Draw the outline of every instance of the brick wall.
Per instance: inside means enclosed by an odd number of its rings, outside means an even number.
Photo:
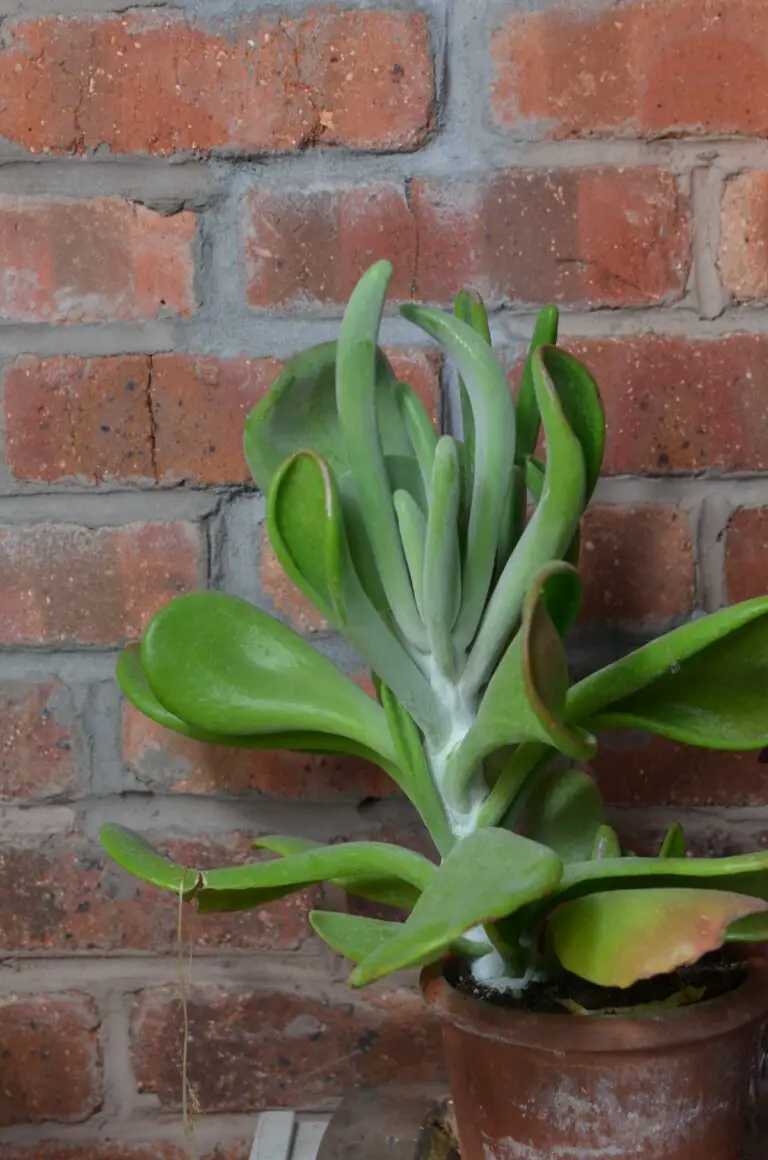
[[[473,283],[495,309],[495,341],[514,379],[538,304],[561,303],[567,344],[594,366],[604,390],[610,431],[605,474],[585,528],[586,621],[575,656],[585,666],[683,619],[768,587],[768,95],[768,0],[498,0],[407,0],[312,4],[288,0],[174,0],[160,7],[95,0],[0,0],[0,352],[4,418],[0,486],[0,1138],[6,1160],[181,1160],[174,902],[128,880],[102,857],[94,838],[104,818],[130,823],[203,864],[246,857],[248,836],[278,829],[326,838],[369,834],[419,843],[409,813],[380,772],[348,759],[220,752],[166,735],[121,704],[112,675],[117,650],[169,596],[203,585],[252,596],[293,623],[354,672],[355,660],[282,578],[261,534],[262,499],[249,488],[240,446],[241,422],[289,353],[335,334],[342,305],[361,269],[381,255],[395,260],[394,297],[447,302],[462,283]],[[390,984],[352,998],[343,985],[343,967],[306,932],[306,909],[334,900],[315,891],[256,914],[187,922],[196,946],[190,1071],[204,1112],[197,1135],[201,1157],[240,1160],[259,1107],[328,1108],[352,1083],[431,1078],[440,1071],[438,1043],[413,991]],[[625,737],[607,740],[597,765],[619,825],[639,849],[679,816],[703,851],[737,850],[767,843],[768,764]],[[383,339],[437,414],[449,378],[415,332],[391,317]]]

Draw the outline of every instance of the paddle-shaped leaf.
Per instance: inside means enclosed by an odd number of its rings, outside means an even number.
[[[560,633],[553,617],[569,620],[580,600],[580,581],[577,572],[567,564],[554,563],[540,571],[525,601],[522,626],[495,672],[480,704],[475,722],[448,762],[446,788],[452,802],[459,803],[464,789],[480,762],[490,753],[505,746],[522,742],[540,741],[573,758],[584,759],[592,756],[597,748],[594,739],[582,729],[566,726],[564,717],[568,687],[568,663]]]
[[[682,888],[661,889],[655,888],[591,895],[564,905],[551,916],[547,932],[550,945],[565,969],[599,986],[627,988],[639,980],[671,972],[722,946],[732,924],[755,914],[768,912],[768,902],[738,894],[713,890]]]
[[[148,626],[141,648],[141,662],[151,686],[162,703],[178,717],[196,727],[220,734],[245,735],[304,730],[348,737],[396,765],[385,718],[379,706],[297,634],[247,602],[231,596],[209,592],[181,596],[161,610]]]
[[[498,582],[490,600],[460,683],[462,691],[468,696],[473,695],[487,683],[504,648],[519,620],[524,600],[538,573],[550,563],[561,559],[571,544],[585,503],[586,489],[586,469],[579,440],[571,428],[545,362],[546,348],[539,348],[532,360],[534,382],[547,440],[547,457],[545,485],[541,501],[523,533]]]
[[[493,574],[500,525],[507,502],[515,445],[514,410],[505,374],[486,341],[464,322],[433,308],[405,304],[400,307],[401,313],[432,336],[454,362],[466,386],[471,402],[474,421],[475,454],[473,487],[462,579],[462,607],[454,630],[457,649],[465,649],[472,640],[484,608]]]
[[[403,923],[368,918],[349,914],[324,911],[311,911],[309,917],[310,923],[315,931],[333,950],[354,962],[360,962],[401,932]],[[472,939],[459,939],[450,947],[453,952],[465,958],[479,958],[493,950],[490,943]]]
[[[567,715],[568,722],[583,722],[590,730],[632,729],[666,736],[685,743],[723,750],[753,750],[768,745],[768,715],[765,696],[768,689],[768,597],[760,597],[687,625],[656,640],[578,683],[569,693]]]
[[[559,315],[557,308],[550,306],[542,310],[537,319],[528,355],[523,371],[516,402],[517,424],[518,433],[516,454],[520,463],[527,457],[534,453],[538,440],[541,419],[533,377],[533,355],[542,346],[552,346],[557,342]]]
[[[506,831],[492,828],[472,834],[457,843],[438,869],[397,936],[384,944],[362,961],[349,978],[352,985],[361,986],[395,970],[425,962],[443,953],[466,931],[480,924],[492,922],[532,900],[542,898],[556,887],[562,872],[562,864],[554,853],[524,838]]]
[[[565,864],[587,860],[593,856],[596,840],[604,819],[602,798],[595,782],[583,771],[578,769],[556,770],[538,776],[527,799],[520,831],[533,840],[552,849]]]
[[[200,887],[202,879],[200,870],[180,866],[162,855],[142,836],[120,826],[108,822],[100,828],[99,839],[103,847],[116,863],[135,876],[157,887],[191,898]]]
[[[392,498],[392,488],[388,474],[378,425],[377,406],[376,344],[392,266],[384,261],[375,264],[362,277],[352,293],[340,327],[336,367],[336,402],[341,432],[364,523],[390,607],[405,635],[417,647],[426,650],[426,633],[417,609],[399,534]]]
[[[597,384],[588,369],[571,354],[553,345],[541,347],[541,359],[560,400],[564,415],[580,443],[585,466],[586,484],[585,503],[589,500],[599,479],[605,446],[605,415]]]

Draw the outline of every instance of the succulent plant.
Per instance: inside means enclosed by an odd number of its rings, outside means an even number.
[[[597,984],[621,987],[692,961],[727,941],[768,938],[768,852],[716,859],[687,858],[681,829],[673,826],[657,858],[627,856],[605,819],[599,789],[581,765],[595,754],[601,730],[634,729],[718,750],[756,750],[768,745],[768,595],[685,624],[571,686],[564,640],[580,612],[579,523],[602,469],[605,427],[599,391],[588,369],[556,345],[558,316],[552,307],[540,314],[516,402],[490,344],[487,313],[478,296],[462,291],[453,314],[411,303],[399,312],[438,343],[460,374],[462,437],[439,435],[414,390],[397,379],[377,340],[392,267],[380,261],[365,273],[351,296],[336,341],[311,349],[290,361],[247,421],[244,446],[255,481],[267,498],[267,530],[287,576],[351,644],[375,675],[375,701],[293,630],[244,600],[215,591],[182,596],[156,614],[140,643],[120,657],[117,675],[126,697],[153,721],[194,739],[233,746],[359,755],[384,769],[413,803],[433,839],[440,861],[382,842],[321,845],[297,837],[261,837],[254,846],[279,856],[233,868],[205,871],[172,863],[131,832],[107,824],[101,841],[118,863],[150,883],[180,893],[204,912],[251,909],[325,879],[353,894],[411,910],[403,924],[322,910],[310,915],[313,929],[355,965],[349,980],[355,986],[453,952],[471,961],[474,977],[494,987],[519,989],[534,975],[560,966]],[[546,453],[536,457],[542,425]]]

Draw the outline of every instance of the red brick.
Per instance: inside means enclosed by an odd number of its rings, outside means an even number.
[[[113,480],[155,477],[150,408],[150,360],[145,356],[120,356],[111,358],[83,359],[65,356],[48,359],[25,358],[10,369],[5,380],[6,460],[15,476],[47,483],[69,478],[95,484]]]
[[[764,0],[732,0],[712,6],[699,0],[625,0],[621,3],[572,5],[563,1],[541,13],[509,14],[494,33],[492,41],[493,75],[492,110],[499,127],[549,137],[722,135],[743,134],[754,136],[768,134],[768,101],[763,80],[768,62],[768,6]]]
[[[768,507],[750,509],[740,509],[730,520],[726,537],[726,586],[727,600],[731,603],[768,594]]]
[[[114,645],[139,637],[150,616],[173,596],[197,588],[199,579],[200,537],[195,525],[180,523],[149,523],[97,529],[71,524],[6,525],[0,529],[0,644],[8,646],[73,643]]]
[[[70,690],[57,679],[53,678],[41,683],[9,681],[0,682],[0,801],[31,801],[74,794],[80,786],[80,775],[84,760],[83,738],[74,720],[74,708]]]
[[[403,184],[304,193],[299,190],[251,192],[245,208],[246,268],[250,304],[264,308],[344,303],[361,273],[373,258],[389,257],[396,266],[390,297],[450,303],[460,285],[471,284],[490,301],[538,302],[550,300],[576,305],[638,305],[665,302],[683,294],[691,264],[689,205],[674,176],[650,167],[634,169],[588,169],[499,172],[486,182],[413,181],[407,200]]]
[[[0,946],[6,952],[50,953],[99,952],[173,952],[177,945],[178,898],[149,886],[121,871],[100,848],[78,838],[52,841],[34,847],[18,843],[0,850]],[[223,915],[198,915],[193,905],[186,905],[183,912],[184,937],[200,951],[295,951],[310,940],[307,912],[319,903],[319,887],[254,910]],[[157,842],[181,863],[205,868],[243,864],[254,857],[250,847],[254,836],[234,833],[218,839],[203,838]]]
[[[763,335],[737,335],[705,341],[666,336],[646,335],[613,339],[564,338],[562,345],[586,363],[597,379],[605,405],[608,437],[603,471],[608,474],[661,475],[702,471],[740,472],[768,470],[768,400],[763,386],[768,376],[768,342]],[[513,378],[519,380],[519,366]]]
[[[10,26],[7,44],[0,56],[0,86],[5,96],[0,117],[0,134],[33,152],[78,153],[105,145],[114,153],[170,154],[179,151],[282,152],[319,144],[364,149],[414,149],[424,142],[433,124],[434,76],[427,16],[421,12],[342,11],[331,5],[310,10],[295,20],[274,14],[250,17],[216,29],[175,14],[133,13],[122,17],[29,20]]]
[[[393,298],[406,299],[411,296],[417,257],[417,225],[407,199],[403,182],[378,185],[304,192],[300,189],[251,190],[246,200],[243,222],[248,302],[255,307],[301,306],[307,302],[345,304],[361,273],[377,259],[391,258],[396,267],[390,289]]]
[[[580,566],[585,586],[583,617],[585,621],[610,621],[625,627],[643,629],[662,624],[693,609],[695,592],[695,571],[690,527],[684,513],[677,508],[650,505],[638,507],[599,506],[589,509],[583,519]]]
[[[0,195],[0,263],[5,273],[0,288],[0,318],[24,322],[84,323],[108,320],[149,320],[165,312],[189,316],[195,308],[193,244],[196,230],[195,216],[187,211],[166,218],[142,206],[114,197],[93,200],[43,201]]]
[[[189,1149],[168,1141],[154,1141],[150,1143],[127,1143],[116,1140],[102,1139],[101,1140],[69,1144],[52,1141],[42,1142],[26,1148],[5,1145],[2,1160],[189,1160]],[[201,1156],[201,1160],[248,1160],[253,1140],[249,1139],[221,1145]]]
[[[632,805],[698,807],[717,806],[750,807],[768,805],[768,765],[758,760],[759,753],[728,753],[690,747],[661,738],[625,732],[601,735],[599,753],[592,763],[606,801],[618,805]]]
[[[642,857],[656,856],[671,824],[678,821],[683,825],[688,853],[693,856],[707,858],[722,857],[768,850],[768,831],[748,825],[729,824],[726,811],[719,810],[711,811],[698,810],[691,813],[668,808],[650,809],[645,808],[633,809],[609,810],[609,820],[619,833],[623,847]]]
[[[662,302],[683,294],[690,265],[689,205],[673,176],[651,167],[632,169],[589,169],[500,172],[484,184],[415,182],[412,193],[420,229],[417,289],[423,299],[450,302],[459,286],[471,284],[488,300],[627,306]]]
[[[246,794],[252,791],[273,798],[305,800],[346,797],[358,800],[389,797],[396,792],[394,784],[384,771],[364,761],[348,756],[321,756],[281,751],[248,751],[202,744],[170,732],[148,720],[130,705],[125,704],[123,720],[123,753],[125,761],[136,777],[150,788],[192,794]]]
[[[746,301],[768,297],[768,172],[750,171],[729,180],[723,193],[719,251],[718,260],[724,286],[737,301]]]
[[[92,1001],[79,993],[22,997],[14,995],[0,996],[0,1041],[2,1045],[2,1070],[0,1074],[0,1127],[26,1123],[41,1123],[46,1121],[75,1122],[86,1119],[100,1107],[102,1098],[101,1063],[98,1013]]]
[[[443,1069],[439,1030],[423,1006],[417,990],[408,988],[367,996],[313,994],[299,988],[274,991],[251,985],[243,990],[196,986],[190,998],[190,1077],[204,1111],[250,1111],[275,1106],[326,1108],[353,1087],[389,1083],[396,1074],[399,1083],[425,1082],[441,1078]],[[141,1092],[156,1094],[163,1107],[176,1107],[179,1101],[179,1074],[177,1060],[167,1046],[177,1040],[180,1026],[179,1005],[171,988],[144,992],[136,1001],[132,1024],[134,1069]]]

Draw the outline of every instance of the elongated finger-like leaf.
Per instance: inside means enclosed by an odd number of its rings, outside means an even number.
[[[399,934],[363,960],[349,978],[353,986],[365,985],[395,970],[428,961],[444,952],[466,931],[480,924],[489,923],[526,903],[544,896],[556,886],[562,872],[562,862],[550,851],[506,830],[488,829],[470,835],[456,844],[434,875]]]
[[[401,313],[436,339],[456,365],[469,393],[474,420],[475,456],[473,489],[462,580],[462,606],[455,629],[456,644],[459,649],[465,649],[473,638],[485,605],[493,574],[500,526],[510,485],[515,443],[514,411],[505,374],[487,343],[467,324],[439,310],[410,304],[400,306]]]
[[[133,875],[157,887],[190,897],[199,889],[201,882],[201,872],[195,869],[180,866],[161,854],[142,836],[119,825],[108,823],[102,826],[99,832],[99,839],[103,847],[116,863]]]
[[[593,894],[565,905],[553,914],[548,924],[548,937],[552,948],[565,969],[599,986],[627,988],[639,980],[671,972],[684,965],[698,961],[703,955],[721,947],[726,940],[731,924],[768,909],[768,902],[738,894],[704,889],[664,889],[631,890],[620,893]]]
[[[323,911],[311,911],[309,917],[310,924],[315,931],[333,950],[354,962],[360,962],[401,932],[403,923],[381,920],[348,914]],[[478,940],[460,939],[453,944],[451,951],[465,958],[480,958],[492,950],[491,945]]]
[[[546,482],[542,498],[506,566],[490,600],[460,683],[464,695],[473,696],[487,682],[519,619],[525,597],[538,573],[548,564],[561,558],[570,546],[585,504],[586,488],[586,471],[580,442],[571,428],[544,360],[545,348],[539,348],[532,360],[535,387],[547,438]]]
[[[724,750],[757,750],[768,744],[768,714],[765,709],[765,691],[768,687],[768,597],[760,597],[682,627],[649,644],[576,685],[569,694],[567,719],[594,730],[631,729],[658,734],[689,744]]]
[[[421,475],[423,488],[427,499],[430,495],[432,471],[437,441],[437,437],[431,421],[420,400],[413,390],[405,384],[399,383],[397,389],[398,402],[404,425],[408,434]]]
[[[561,636],[553,620],[550,604],[556,615],[570,616],[579,603],[580,585],[578,573],[565,563],[548,564],[540,573],[526,599],[522,626],[497,668],[483,697],[474,723],[458,748],[449,758],[446,788],[452,802],[460,802],[464,788],[481,761],[490,753],[505,746],[522,742],[542,742],[573,758],[584,759],[592,756],[596,748],[596,740],[583,730],[565,725],[564,717],[568,687],[568,663]]]
[[[512,471],[512,480],[506,508],[502,515],[502,521],[497,548],[497,557],[495,573],[496,579],[500,576],[524,530],[526,519],[527,499],[523,469],[518,465],[514,465]]]
[[[471,398],[463,379],[459,374],[459,395],[462,423],[462,493],[466,501],[465,524],[465,533],[468,526],[474,480],[475,446],[475,423]],[[454,316],[474,330],[490,347],[491,337],[488,316],[483,300],[475,291],[465,289],[459,292],[454,303]]]
[[[565,864],[584,861],[592,857],[598,833],[603,824],[604,816],[602,799],[597,786],[590,776],[580,769],[552,770],[537,778],[526,803],[520,831],[533,840],[552,849]]]
[[[244,600],[211,592],[181,596],[161,610],[150,623],[141,646],[141,663],[158,698],[173,714],[195,726],[218,734],[246,735],[302,730],[346,736],[396,764],[383,711],[352,682],[294,632]]]
[[[604,824],[597,829],[591,855],[593,860],[604,860],[608,858],[620,858],[622,853],[620,841],[616,831],[608,825]]]
[[[386,757],[348,738],[332,734],[307,731],[266,733],[247,736],[215,733],[189,724],[173,714],[159,701],[150,685],[140,659],[141,645],[127,646],[118,659],[116,673],[119,684],[127,699],[148,718],[168,729],[197,741],[234,748],[259,749],[283,749],[314,754],[349,754],[382,766],[397,782],[398,770]]]
[[[427,631],[431,651],[444,675],[451,678],[454,671],[454,652],[452,630],[460,607],[461,587],[458,530],[457,523],[460,493],[459,460],[455,441],[449,436],[443,436],[438,443],[434,461],[430,506],[427,524],[424,566],[424,603]]]
[[[588,369],[572,355],[557,346],[550,345],[541,347],[541,358],[560,400],[564,415],[581,446],[585,466],[586,484],[585,502],[589,500],[597,484],[601,470],[605,443],[605,415],[597,384]]]
[[[425,615],[424,592],[424,564],[427,522],[423,512],[410,493],[403,490],[394,491],[393,498],[400,536],[403,547],[416,603],[420,616],[424,619]]]
[[[684,832],[680,823],[674,823],[669,829],[662,844],[660,852],[660,858],[676,858],[680,859],[686,857],[686,844]]]
[[[426,652],[426,634],[416,606],[398,530],[377,419],[376,396],[376,343],[392,267],[388,262],[382,261],[369,268],[359,281],[350,298],[339,331],[336,367],[336,401],[340,427],[364,522],[389,604],[400,627],[411,642]]]
[[[526,457],[534,453],[538,441],[541,418],[534,384],[532,363],[535,352],[542,346],[556,344],[558,335],[559,311],[553,306],[548,306],[541,311],[537,319],[527,359],[523,371],[516,403],[518,437],[516,454],[520,463]]]

